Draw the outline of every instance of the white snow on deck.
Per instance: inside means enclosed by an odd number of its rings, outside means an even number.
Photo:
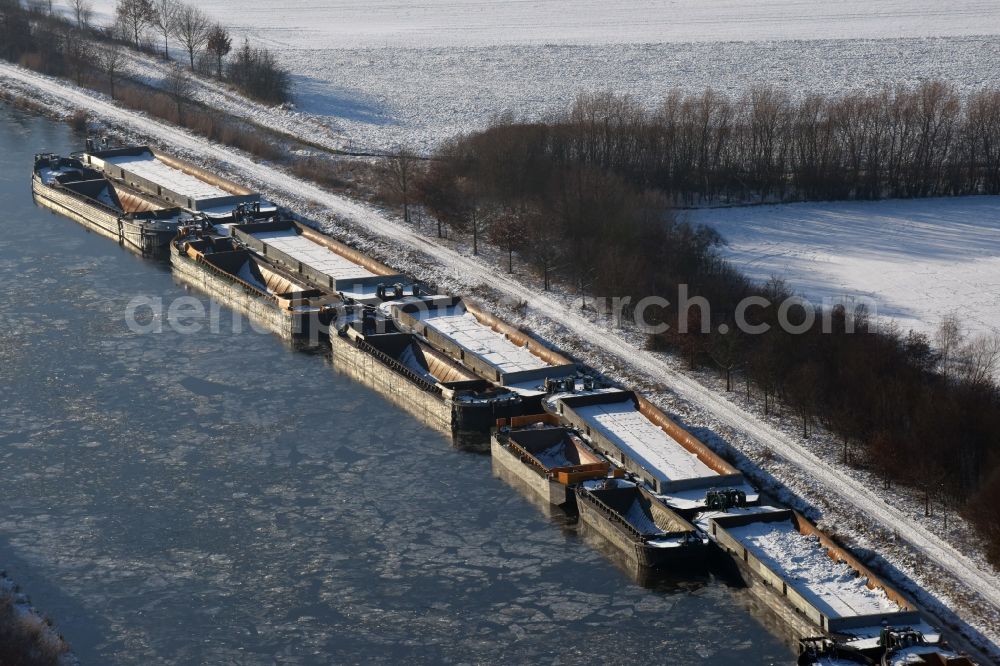
[[[779,575],[811,604],[830,618],[839,618],[902,612],[901,608],[887,597],[884,590],[867,588],[867,578],[856,575],[856,571],[845,563],[835,561],[829,557],[817,538],[801,534],[789,521],[761,522],[727,529],[728,533],[746,546],[757,557]]]
[[[279,231],[257,232],[252,233],[253,237],[270,246],[290,256],[313,269],[336,280],[347,279],[358,279],[374,277],[374,273],[323,246],[309,240],[292,230]]]
[[[716,472],[706,465],[638,411],[630,400],[615,403],[591,405],[573,408],[576,413],[591,424],[592,428],[600,432],[636,462],[663,481],[670,481],[717,476]]]
[[[115,165],[136,175],[159,185],[164,188],[193,199],[200,200],[231,196],[229,192],[223,190],[184,172],[167,165],[148,153],[137,156],[117,156],[106,158],[105,162]]]
[[[461,308],[449,307],[417,312],[415,317],[470,352],[475,354],[502,372],[516,372],[551,367],[545,361],[531,353],[527,348],[517,346],[504,335],[483,324],[470,313]]]
[[[642,505],[638,498],[634,498],[626,511],[622,512],[622,517],[631,525],[641,533],[645,535],[662,535],[667,534],[655,522],[653,518]]]

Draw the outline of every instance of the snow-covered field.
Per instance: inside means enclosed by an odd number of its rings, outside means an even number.
[[[912,329],[932,334],[943,316],[955,312],[974,334],[1000,330],[1000,197],[972,197],[864,202],[827,202],[699,210],[688,213],[689,220],[714,226],[729,242],[725,254],[744,271],[763,282],[773,276],[783,277],[797,292],[819,305],[826,298],[841,301],[865,297],[873,299],[879,316],[897,321],[903,330]]]
[[[1000,5],[990,0],[957,0],[946,4],[936,0],[762,0],[628,0],[519,0],[515,1],[471,0],[331,0],[321,3],[310,0],[285,0],[268,4],[242,0],[202,0],[196,5],[241,31],[253,32],[275,46],[302,48],[410,47],[572,43],[592,44],[746,41],[945,36],[997,33],[1000,28]],[[103,15],[110,15],[114,0],[99,0],[94,4]]]
[[[482,0],[334,0],[323,3],[289,0],[278,3],[208,0],[197,5],[234,30],[276,50],[294,75],[298,109],[319,116],[359,149],[382,149],[403,144],[426,150],[457,132],[478,129],[503,110],[535,119],[565,109],[581,91],[608,90],[630,94],[654,106],[671,87],[695,91],[709,87],[734,93],[759,84],[780,85],[799,92],[825,92],[942,77],[967,90],[997,79],[1000,56],[1000,2],[965,0],[944,4],[934,0],[905,0],[825,2],[818,0],[672,0],[626,0],[621,2],[553,0],[490,2]],[[98,21],[110,18],[114,0],[97,0]]]

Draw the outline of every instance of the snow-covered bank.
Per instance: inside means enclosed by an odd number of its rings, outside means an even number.
[[[51,664],[55,666],[76,666],[80,663],[52,624],[32,606],[30,600],[4,572],[0,572],[0,644],[0,663],[21,664]]]
[[[850,470],[837,467],[796,436],[764,422],[728,398],[678,369],[670,358],[644,350],[634,334],[611,331],[571,307],[571,298],[539,292],[530,282],[502,274],[484,259],[469,257],[436,240],[425,237],[392,216],[325,191],[230,149],[212,144],[183,131],[123,109],[99,96],[9,65],[0,65],[3,83],[41,97],[56,105],[84,108],[126,130],[153,138],[202,162],[214,162],[219,169],[265,191],[270,197],[313,215],[329,229],[343,233],[399,270],[419,272],[420,276],[463,291],[489,292],[527,304],[525,322],[583,360],[619,378],[662,389],[655,398],[715,445],[726,441],[755,461],[763,461],[762,449],[780,461],[770,469],[805,502],[821,509],[825,519],[843,527],[840,533],[879,552],[902,576],[927,588],[917,596],[924,605],[951,607],[983,635],[964,629],[975,640],[996,642],[1000,632],[1000,580],[994,572],[895,505]],[[885,533],[899,533],[900,543],[885,542]]]
[[[778,275],[807,298],[819,304],[825,298],[836,300],[860,296],[871,297],[877,305],[877,315],[896,320],[902,328],[932,333],[944,316],[955,311],[974,334],[1000,330],[1000,197],[973,197],[855,202],[827,202],[703,210],[687,213],[692,222],[708,224],[718,230],[729,243],[724,253],[745,273],[762,281]]]

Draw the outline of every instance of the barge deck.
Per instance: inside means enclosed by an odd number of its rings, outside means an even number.
[[[236,225],[231,228],[232,235],[242,244],[272,261],[296,273],[313,285],[339,293],[344,298],[358,303],[369,304],[381,303],[387,297],[400,297],[408,290],[412,295],[415,284],[409,278],[394,271],[389,267],[334,239],[295,221],[275,221],[249,225]]]
[[[525,413],[542,412],[541,400],[547,394],[549,381],[571,378],[577,374],[577,366],[572,361],[530,337],[524,332],[484,310],[470,300],[449,296],[431,296],[386,302],[381,307],[383,314],[394,321],[399,328],[422,336],[433,347],[469,368],[485,380],[518,393],[524,401]]]
[[[753,500],[757,494],[743,479],[739,471],[642,397],[631,391],[614,390],[577,395],[558,395],[547,404],[563,422],[584,434],[596,449],[640,479],[676,509],[688,511],[705,506],[705,498],[711,490],[723,487],[735,487],[748,490]]]
[[[131,146],[102,150],[89,150],[81,153],[81,161],[91,168],[104,173],[106,177],[161,200],[172,206],[199,213],[210,219],[230,218],[237,207],[253,206],[263,214],[272,214],[278,212],[274,205],[262,199],[259,194],[179,158],[147,146]]]

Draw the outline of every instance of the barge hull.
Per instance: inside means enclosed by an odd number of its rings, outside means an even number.
[[[204,268],[197,265],[196,261],[173,250],[170,256],[173,273],[184,283],[190,285],[239,314],[246,316],[255,324],[287,341],[297,340],[303,331],[311,330],[309,326],[309,316],[292,313],[287,315],[278,310],[272,303],[248,293],[242,285],[223,278]]]
[[[495,468],[503,468],[507,474],[520,480],[524,486],[547,503],[552,505],[561,506],[567,503],[570,493],[567,486],[547,478],[525,463],[513,452],[501,444],[495,434],[491,439],[491,453]]]
[[[705,551],[702,547],[682,546],[674,548],[656,548],[634,540],[622,531],[616,528],[612,521],[591,501],[577,491],[577,508],[581,522],[585,523],[639,566],[650,568],[658,568],[673,564],[690,563]]]
[[[801,639],[824,634],[819,625],[813,622],[806,616],[790,605],[781,588],[776,588],[767,580],[758,574],[734,552],[730,550],[729,554],[747,588],[777,619],[783,626],[782,634],[786,637],[790,645],[796,645]]]
[[[69,218],[92,231],[117,242],[131,251],[144,256],[166,256],[173,234],[149,232],[95,206],[89,205],[69,195],[43,183],[36,177],[32,177],[32,192],[36,203],[62,216]]]
[[[358,348],[347,339],[337,335],[331,330],[330,339],[332,363],[334,368],[361,384],[372,389],[417,418],[428,426],[447,434],[452,434],[453,414],[452,405],[437,394],[423,389],[412,382],[405,379],[370,354]]]

